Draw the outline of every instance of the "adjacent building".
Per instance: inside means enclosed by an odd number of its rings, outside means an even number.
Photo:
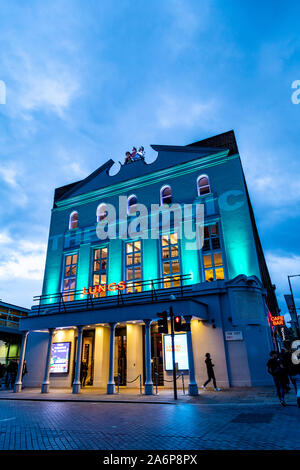
[[[171,388],[172,368],[170,334],[161,333],[158,326],[159,313],[173,309],[174,314],[182,317],[185,330],[175,335],[175,356],[179,373],[183,373],[191,395],[195,395],[206,378],[205,353],[210,352],[214,365],[219,387],[267,385],[271,382],[264,367],[273,342],[267,316],[278,314],[278,306],[261,245],[234,134],[229,132],[185,146],[151,145],[157,153],[157,159],[148,165],[144,159],[143,148],[126,153],[126,161],[115,175],[109,174],[115,161],[109,160],[85,179],[55,189],[42,294],[36,297],[29,316],[21,320],[20,327],[24,333],[21,360],[26,356],[29,373],[25,378],[25,386],[41,387],[41,392],[48,392],[50,387],[73,387],[73,393],[80,393],[83,369],[86,386],[106,389],[108,393],[114,393],[116,384],[135,388],[141,379],[146,394],[153,394],[153,384]],[[168,211],[173,203],[186,217],[179,223],[172,212],[170,228],[166,229],[161,214]],[[190,233],[181,229],[187,220],[191,222],[198,246],[191,249]],[[105,239],[101,236],[103,225],[110,236]],[[14,391],[21,391],[20,373]],[[204,217],[204,221],[197,218],[197,207]],[[189,214],[183,213],[187,206],[194,208]],[[138,208],[141,203],[147,210]]]

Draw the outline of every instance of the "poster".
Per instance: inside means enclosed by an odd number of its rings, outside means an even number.
[[[189,368],[188,360],[187,341],[186,333],[182,334],[177,334],[174,336],[175,354],[175,363],[178,363],[178,370],[188,370]],[[172,363],[172,346],[171,335],[164,335],[164,347],[165,369],[167,372],[173,370]]]
[[[70,346],[72,344],[69,342],[62,342],[58,343],[53,343],[52,346],[50,366],[50,373],[68,373],[69,371]]]

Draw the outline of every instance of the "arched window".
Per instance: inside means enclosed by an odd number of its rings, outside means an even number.
[[[128,197],[127,206],[128,210],[128,214],[131,214],[135,212],[136,210],[136,206],[138,202],[137,199],[138,198],[134,195],[132,195]]]
[[[79,212],[75,211],[70,214],[69,223],[69,229],[74,229],[78,228],[78,213]]]
[[[97,222],[104,220],[107,215],[107,208],[106,204],[102,203],[97,208],[96,214],[97,218]]]
[[[160,191],[160,198],[161,204],[171,204],[172,202],[172,194],[171,187],[169,186],[163,186]]]
[[[208,176],[204,175],[201,175],[197,180],[197,184],[198,194],[199,196],[207,194],[211,192],[210,187],[209,179]]]

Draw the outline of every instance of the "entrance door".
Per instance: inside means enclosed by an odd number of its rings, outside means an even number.
[[[126,385],[127,377],[126,347],[126,327],[116,327],[115,334],[115,352],[114,363],[115,379],[116,385],[118,380],[118,373],[119,375],[119,383],[122,387]]]

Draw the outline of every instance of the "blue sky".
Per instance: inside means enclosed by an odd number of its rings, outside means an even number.
[[[282,296],[288,292],[287,274],[300,274],[299,218],[300,194],[299,124],[300,106],[291,103],[292,81],[300,79],[300,44],[299,25],[300,5],[297,1],[197,0],[50,0],[22,2],[11,0],[1,4],[0,35],[0,79],[5,82],[7,90],[6,105],[0,105],[0,194],[1,202],[0,223],[0,299],[25,306],[32,305],[32,296],[40,293],[49,223],[54,188],[83,178],[109,158],[118,160],[134,145],[144,145],[148,159],[154,158],[149,144],[184,145],[231,129],[235,131],[263,246],[282,309],[286,311]],[[293,280],[300,308],[300,278]]]

